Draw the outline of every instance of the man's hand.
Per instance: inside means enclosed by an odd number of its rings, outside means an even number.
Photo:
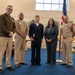
[[[9,35],[11,37],[13,37],[13,32],[10,32]]]
[[[25,39],[26,38],[26,34],[21,35],[22,38]]]
[[[31,41],[33,41],[35,40],[31,37],[30,36]]]

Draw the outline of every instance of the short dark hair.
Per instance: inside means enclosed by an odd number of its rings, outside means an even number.
[[[7,7],[14,7],[12,5],[8,5]]]
[[[40,16],[38,15],[36,15],[35,18],[37,17],[40,18]]]

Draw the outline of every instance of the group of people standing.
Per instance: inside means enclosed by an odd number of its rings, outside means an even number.
[[[24,20],[24,14],[21,12],[19,15],[19,19],[15,21],[14,18],[11,17],[11,14],[13,10],[13,7],[10,5],[8,5],[6,9],[6,13],[5,13],[1,15],[0,16],[0,73],[1,73],[5,72],[2,69],[2,63],[5,51],[6,51],[6,69],[13,70],[15,69],[11,66],[11,61],[12,45],[13,40],[12,38],[14,33],[16,33],[15,36],[15,42],[14,59],[15,65],[16,67],[20,67],[21,64],[26,65],[28,64],[24,61],[25,51],[26,37],[28,33],[28,29],[27,24]],[[32,67],[34,65],[41,65],[41,50],[40,52],[41,48],[41,44],[43,40],[43,36],[45,38],[47,51],[47,60],[46,64],[50,64],[55,65],[56,63],[56,50],[58,38],[58,28],[55,23],[55,21],[51,18],[50,18],[46,27],[45,26],[45,30],[44,32],[44,28],[43,24],[40,23],[40,17],[41,16],[37,15],[35,17],[35,22],[30,25],[29,32],[29,36],[31,40],[31,63]],[[68,21],[68,17],[66,15],[64,18],[64,23],[61,27],[60,30],[63,35],[62,46],[62,57],[63,61],[61,65],[63,66],[68,64],[68,67],[72,67],[73,64],[72,59],[72,32],[71,25]],[[66,61],[66,52],[68,55],[68,61]]]
[[[21,11],[20,14],[17,16],[19,17],[15,22],[14,18],[11,17],[11,14],[13,10],[13,7],[10,5],[8,5],[6,9],[6,12],[4,14],[0,15],[0,73],[4,73],[3,69],[2,71],[2,66],[3,58],[6,51],[6,69],[13,70],[14,70],[14,67],[11,66],[11,59],[12,51],[13,37],[14,32],[15,34],[15,42],[14,49],[15,47],[14,54],[14,59],[15,65],[16,67],[20,67],[20,65],[26,65],[28,64],[24,61],[25,51],[26,37],[28,33],[28,29],[27,24],[23,19],[24,19],[24,15]]]

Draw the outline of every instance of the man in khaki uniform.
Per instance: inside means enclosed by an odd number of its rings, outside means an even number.
[[[73,64],[72,59],[72,35],[71,24],[68,20],[68,16],[64,16],[64,23],[60,28],[60,30],[63,36],[62,41],[62,62],[61,66],[63,66],[67,65],[68,68],[72,67]],[[66,59],[66,55],[67,57],[69,59]],[[68,61],[67,62],[67,60],[68,60]]]
[[[1,15],[0,16],[0,73],[3,73],[2,66],[2,62],[5,52],[6,49],[6,69],[14,70],[12,69],[14,69],[11,65],[10,63],[11,59],[12,46],[13,38],[12,40],[13,34],[15,31],[16,26],[15,25],[15,20],[9,15],[12,13],[13,9],[14,8],[10,5],[8,5],[6,9],[6,13],[5,13]]]
[[[16,20],[16,28],[15,41],[15,64],[17,68],[18,66],[19,68],[20,64],[25,64],[26,65],[28,63],[24,62],[25,49],[26,45],[26,38],[28,31],[27,25],[25,21],[23,20],[24,18],[24,14],[22,12],[19,14],[19,18],[20,19]]]

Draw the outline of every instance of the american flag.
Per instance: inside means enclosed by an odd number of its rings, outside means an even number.
[[[67,16],[67,12],[66,5],[66,0],[63,0],[63,12],[60,25],[62,25],[63,24],[64,16]]]

